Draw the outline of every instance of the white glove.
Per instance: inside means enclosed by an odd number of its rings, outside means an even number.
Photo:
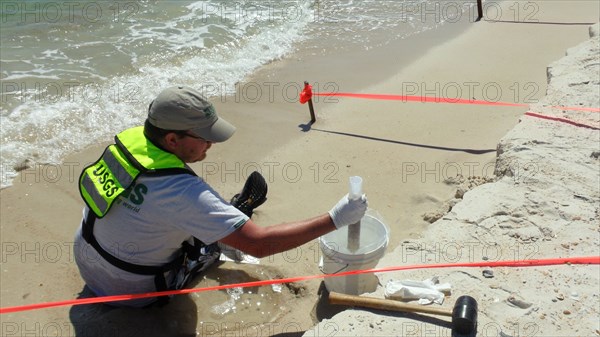
[[[368,204],[366,196],[363,194],[360,198],[353,200],[349,200],[347,193],[345,196],[341,198],[337,204],[329,211],[329,214],[333,221],[333,222],[337,229],[339,229],[345,226],[356,223],[360,221],[364,215],[367,209]]]

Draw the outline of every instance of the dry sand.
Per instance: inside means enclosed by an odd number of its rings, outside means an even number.
[[[547,95],[530,109],[545,115],[591,126],[595,129],[526,116],[499,142],[495,181],[467,191],[451,210],[426,230],[419,239],[405,241],[380,261],[378,268],[405,265],[491,261],[520,261],[555,258],[600,257],[599,217],[600,118],[599,113],[548,108],[547,106],[586,107],[599,107],[600,99],[599,82],[600,23],[591,28],[591,39],[568,50],[567,56],[551,64],[548,71],[550,81]],[[384,286],[368,296],[383,298],[385,285],[392,280],[422,280],[438,277],[440,283],[451,283],[452,295],[446,298],[443,307],[450,310],[459,296],[466,294],[477,299],[479,307],[477,336],[600,336],[600,273],[598,265],[564,265],[559,266],[425,269],[379,274],[379,282]],[[304,336],[314,336],[316,331],[327,331],[340,336],[446,336],[452,335],[450,321],[429,316],[357,309],[348,310],[322,322]]]
[[[436,251],[435,243],[452,242],[512,247],[525,256],[537,258],[576,255],[598,255],[598,217],[597,160],[586,159],[593,146],[598,147],[598,132],[575,128],[523,117],[526,108],[354,100],[317,101],[318,122],[309,129],[307,107],[293,102],[279,90],[253,101],[246,96],[216,100],[217,108],[240,129],[233,140],[212,149],[206,161],[193,167],[225,196],[234,195],[253,168],[259,168],[270,182],[269,200],[256,215],[256,222],[266,225],[308,217],[327,211],[347,189],[348,176],[362,175],[371,207],[381,213],[391,230],[390,246],[381,266],[426,262],[421,254],[401,255],[407,246]],[[246,81],[267,89],[273,81],[280,87],[306,79],[319,84],[319,91],[333,90],[374,93],[425,95],[438,97],[460,88],[460,98],[528,103],[542,99],[546,90],[546,66],[562,57],[567,49],[588,39],[588,23],[598,22],[598,2],[534,1],[537,22],[515,22],[515,5],[524,10],[521,2],[503,2],[501,22],[457,23],[368,52],[358,51],[341,55],[295,55],[267,66]],[[245,289],[244,302],[239,302],[235,313],[212,315],[208,309],[229,299],[225,292],[178,296],[167,308],[144,311],[109,309],[100,305],[57,308],[2,315],[2,335],[116,336],[219,335],[294,335],[321,336],[376,335],[449,335],[448,329],[428,320],[407,320],[405,316],[363,311],[347,310],[328,320],[342,308],[328,307],[319,296],[320,280],[293,283],[280,294],[263,288]],[[38,166],[23,172],[13,187],[0,191],[2,244],[1,307],[76,298],[84,287],[71,257],[72,237],[80,218],[82,204],[75,183],[81,167],[99,155],[102,145],[66,159],[62,165]],[[598,317],[598,267],[568,267],[495,271],[492,281],[482,280],[480,271],[462,270],[435,273],[444,281],[453,283],[453,294],[467,293],[477,295],[482,307],[482,325],[501,329],[485,331],[486,335],[593,335],[598,326],[581,319]],[[432,212],[442,216],[446,201],[454,196],[457,186],[444,182],[458,173],[483,181],[495,178],[496,146],[509,130],[500,147],[503,151],[500,163],[534,161],[541,172],[558,172],[570,167],[555,167],[551,154],[585,148],[579,155],[583,167],[577,179],[560,176],[561,185],[535,176],[531,181],[542,181],[539,186],[501,174],[498,181],[468,192],[452,212],[431,226],[422,215]],[[260,266],[226,263],[195,286],[321,273],[317,266],[320,251],[316,240],[297,250],[262,260]],[[428,278],[434,274],[423,272],[378,275],[383,285],[388,278]],[[505,301],[514,292],[532,305],[527,309],[510,308]],[[537,153],[538,143],[549,144],[557,139],[561,143],[532,158],[515,157],[521,153]],[[494,204],[503,211],[492,217],[490,204]],[[265,311],[257,306],[262,297],[269,304]],[[484,150],[485,154],[469,154],[465,149]],[[527,145],[515,146],[514,138]],[[576,223],[577,231],[566,227]],[[579,185],[566,185],[574,179]]]

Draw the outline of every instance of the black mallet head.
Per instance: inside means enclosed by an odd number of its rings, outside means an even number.
[[[460,296],[457,300],[453,309],[452,314],[452,325],[456,332],[466,335],[470,335],[472,331],[476,329],[477,324],[478,306],[477,301],[473,297],[467,296]]]

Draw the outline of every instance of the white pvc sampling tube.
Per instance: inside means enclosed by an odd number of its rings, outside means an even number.
[[[358,250],[360,246],[360,237],[361,225],[360,221],[356,223],[349,225],[348,228],[347,247],[350,252],[354,252]],[[350,186],[348,198],[351,200],[355,200],[360,198],[363,194],[362,187],[363,179],[359,176],[352,176],[349,180]]]

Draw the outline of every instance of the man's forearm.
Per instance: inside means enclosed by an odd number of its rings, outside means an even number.
[[[226,244],[256,257],[263,257],[275,254],[295,248],[336,229],[330,216],[327,213],[314,218],[288,223],[284,223],[265,227],[261,227],[250,220],[242,227],[221,241]]]

